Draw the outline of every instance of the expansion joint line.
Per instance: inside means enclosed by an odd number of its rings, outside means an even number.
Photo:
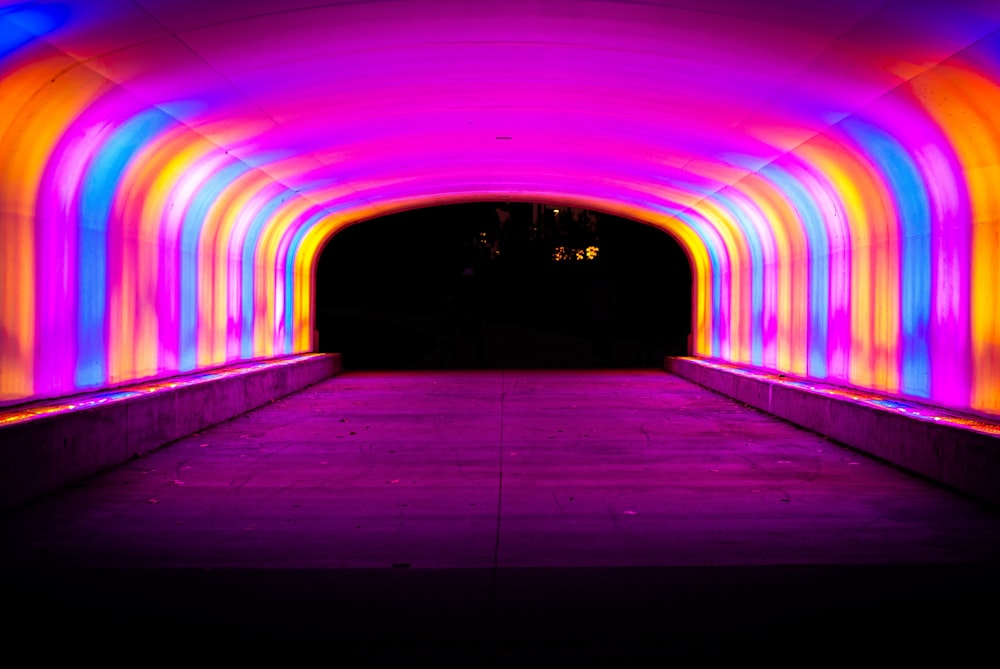
[[[494,552],[491,579],[491,629],[496,630],[496,594],[502,511],[503,483],[504,418],[505,400],[505,369],[501,369],[500,376],[500,396],[498,450],[498,490],[496,514]]]

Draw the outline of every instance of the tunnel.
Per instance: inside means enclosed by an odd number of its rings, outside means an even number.
[[[692,355],[921,401],[989,417],[1000,414],[1000,315],[994,294],[1000,281],[1000,126],[994,111],[1000,104],[1000,9],[988,1],[926,2],[863,0],[812,3],[718,0],[468,3],[455,0],[354,2],[99,1],[89,2],[5,2],[0,9],[3,38],[0,66],[0,260],[2,324],[0,402],[9,405],[311,350],[314,346],[313,279],[319,249],[344,226],[412,208],[476,201],[558,201],[656,225],[680,240],[694,269]]]
[[[187,663],[203,647],[260,658],[268,642],[285,657],[315,643],[320,657],[378,667],[431,657],[433,665],[522,665],[548,660],[614,666],[682,658],[974,663],[994,652],[1000,547],[1000,2],[974,0],[0,0],[0,570],[14,654],[65,651],[108,658],[174,651]],[[323,350],[318,293],[347,305],[362,275],[317,285],[323,251],[379,219],[444,206],[521,206],[532,203],[571,208],[649,226],[677,241],[690,272],[690,328],[683,350],[656,369],[491,369],[343,374],[338,353]],[[632,262],[667,262],[637,253]]]

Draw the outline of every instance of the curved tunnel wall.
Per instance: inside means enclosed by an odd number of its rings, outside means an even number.
[[[102,1],[0,3],[0,402],[7,404],[311,349],[314,262],[325,241],[344,225],[401,209],[472,199],[560,200],[652,223],[673,233],[689,252],[694,273],[693,353],[1000,416],[1000,124],[1000,10],[987,2],[820,2],[806,14],[789,1],[748,9],[738,2],[511,2],[501,8],[453,0],[352,3],[136,1]]]

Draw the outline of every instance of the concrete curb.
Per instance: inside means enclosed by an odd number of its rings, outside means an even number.
[[[266,362],[246,363],[212,371],[111,390],[0,412],[0,510],[25,502],[213,425],[230,419],[262,405],[335,375],[342,370],[340,354],[305,354]]]
[[[776,374],[693,358],[666,357],[663,365],[666,371],[800,426],[992,504],[1000,505],[1000,425],[921,405],[875,396],[865,391],[854,391],[781,378]]]

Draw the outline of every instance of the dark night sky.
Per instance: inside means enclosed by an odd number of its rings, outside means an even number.
[[[558,215],[547,205],[535,219],[532,204],[468,203],[409,211],[351,226],[334,237],[323,252],[317,270],[317,323],[322,351],[340,351],[347,369],[516,368],[659,367],[665,354],[684,354],[690,325],[691,299],[690,269],[684,252],[672,237],[652,227],[602,214],[592,218],[588,213],[561,208]],[[558,248],[568,255],[585,254],[587,246],[598,247],[596,259],[554,261]],[[502,222],[498,208],[511,215]]]

